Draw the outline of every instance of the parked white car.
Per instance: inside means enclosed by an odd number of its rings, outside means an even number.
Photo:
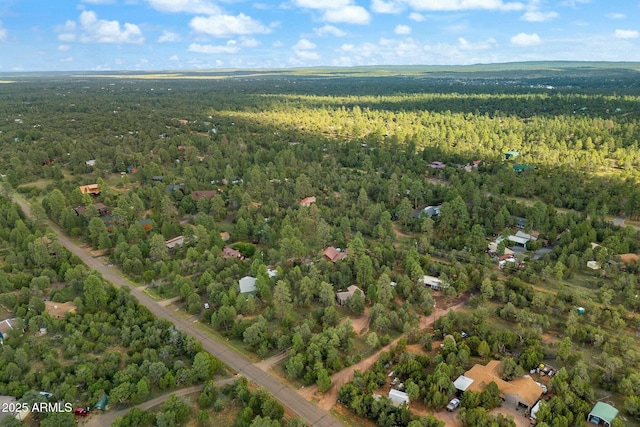
[[[461,402],[460,401],[458,398],[453,398],[448,404],[446,408],[447,410],[451,412],[458,408],[459,407]]]

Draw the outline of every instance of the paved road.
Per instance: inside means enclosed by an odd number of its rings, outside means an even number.
[[[140,303],[151,311],[156,317],[165,319],[173,323],[177,329],[193,337],[202,344],[203,349],[216,357],[233,370],[241,374],[254,383],[266,388],[274,398],[312,426],[325,427],[342,426],[343,424],[330,414],[305,399],[294,390],[255,365],[243,355],[229,348],[223,343],[206,334],[189,320],[180,317],[174,312],[162,306],[120,274],[119,269],[112,267],[108,267],[92,257],[88,252],[79,247],[63,233],[61,229],[50,222],[49,227],[55,232],[61,244],[65,246],[68,250],[79,257],[87,266],[100,272],[104,279],[119,287],[127,287]],[[12,199],[20,205],[27,216],[32,216],[28,204],[22,199],[16,196]]]

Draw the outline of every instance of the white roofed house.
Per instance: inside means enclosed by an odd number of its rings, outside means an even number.
[[[511,235],[507,237],[507,241],[508,240],[513,243],[517,246],[526,247],[527,244],[531,241],[535,241],[538,239],[534,235],[526,233],[522,231],[517,231],[516,235]]]
[[[242,294],[255,292],[257,290],[256,285],[256,283],[257,279],[253,277],[249,276],[245,276],[239,280],[239,286],[241,295]]]
[[[410,404],[410,400],[407,394],[407,393],[394,389],[390,389],[388,396],[394,405],[395,406],[400,406],[404,404],[408,406]]]
[[[425,286],[429,287],[433,290],[439,290],[447,285],[439,278],[432,276],[426,275],[425,274],[421,280],[420,280]]]

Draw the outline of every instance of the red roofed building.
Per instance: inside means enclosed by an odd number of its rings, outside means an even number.
[[[329,247],[323,251],[323,256],[328,260],[334,263],[338,261],[342,260],[347,257],[346,253],[334,247]]]
[[[306,197],[301,200],[300,203],[301,206],[309,207],[311,204],[316,203],[316,197]]]

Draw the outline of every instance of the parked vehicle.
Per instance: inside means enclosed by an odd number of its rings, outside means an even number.
[[[453,398],[448,404],[446,408],[447,410],[451,412],[458,408],[459,407],[461,402],[460,401],[458,398]]]
[[[77,407],[79,408],[75,408],[73,412],[75,414],[73,415],[84,417],[88,416],[90,412],[89,409]]]

